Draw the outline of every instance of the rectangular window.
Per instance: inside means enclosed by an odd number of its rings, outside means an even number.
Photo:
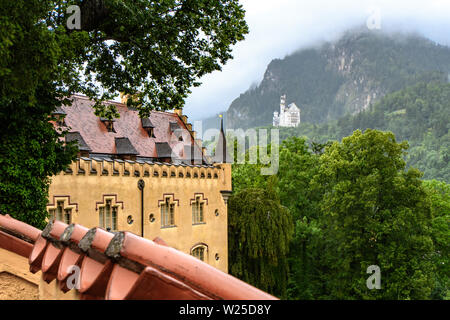
[[[170,204],[170,225],[174,225],[175,224],[174,217],[174,204],[172,204],[174,203]]]
[[[50,220],[54,220],[61,221],[67,224],[71,224],[72,222],[72,208],[65,208],[65,201],[56,201],[56,208],[53,208],[48,210],[49,214],[49,218]]]
[[[192,204],[192,216],[193,224],[201,223],[204,222],[204,213],[203,215],[204,207],[204,202],[201,202],[199,197],[197,197],[195,203]]]
[[[64,212],[64,222],[67,224],[71,224],[71,213],[72,209],[65,209]]]
[[[118,228],[118,206],[112,206],[112,201],[110,200],[106,200],[106,204],[102,207],[99,208],[99,227],[103,228],[107,230],[117,230]]]
[[[165,208],[166,208],[165,204],[162,204],[161,207],[161,224],[162,228],[163,226],[167,226],[166,225],[165,216],[166,218],[165,212]]]
[[[195,224],[196,222],[197,211],[197,207],[196,202],[193,204],[192,205],[192,223]]]
[[[203,219],[203,207],[204,203],[200,203],[199,210],[199,221],[197,222],[201,222],[205,221]]]
[[[58,201],[57,204],[56,215],[55,219],[61,221],[63,220],[63,212],[64,202],[62,201]]]
[[[175,204],[169,202],[169,198],[166,198],[165,204],[161,204],[161,227],[175,226]]]
[[[55,209],[49,209],[49,218],[50,220],[54,220],[55,218]]]
[[[105,208],[104,207],[100,207],[99,210],[99,227],[101,228],[105,228],[104,211]]]
[[[113,206],[115,207],[112,207],[112,230],[117,230],[117,206]]]
[[[111,200],[107,200],[106,202],[105,211],[105,225],[106,229],[111,228]]]

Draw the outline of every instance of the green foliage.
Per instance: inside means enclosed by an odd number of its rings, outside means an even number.
[[[321,205],[322,215],[320,219],[323,232],[322,264],[327,271],[321,276],[325,284],[325,297],[341,299],[349,298],[408,299],[424,299],[430,296],[433,285],[433,265],[431,257],[433,253],[433,243],[431,237],[431,214],[430,203],[420,179],[421,173],[414,169],[404,171],[405,163],[402,157],[407,147],[406,143],[397,144],[393,134],[368,129],[364,134],[358,130],[351,136],[343,139],[342,143],[335,143],[327,149],[320,159],[319,173],[314,179],[313,183],[325,188]],[[377,265],[381,268],[382,280],[382,290],[368,290],[365,282],[367,278],[366,270],[369,265]]]
[[[324,143],[330,140],[339,140],[358,129],[363,130],[369,128],[393,132],[399,140],[408,140],[410,147],[405,157],[408,166],[417,168],[424,172],[424,179],[438,179],[450,183],[450,167],[449,163],[450,145],[450,84],[435,82],[429,83],[420,83],[400,91],[389,94],[366,110],[354,115],[347,115],[338,120],[316,125],[303,122],[298,128],[281,128],[280,133],[280,139],[285,139],[290,136],[307,136],[310,141],[320,142]]]
[[[436,180],[432,180],[430,181],[424,181],[424,186],[431,199],[431,209],[433,218],[432,222],[433,238],[435,249],[434,261],[437,271],[435,278],[436,282],[435,289],[432,294],[433,299],[450,299],[450,247],[449,243],[450,235],[450,185]]]
[[[318,203],[320,200],[320,193],[310,186],[310,182],[315,174],[317,174],[319,156],[309,151],[308,147],[304,139],[292,137],[282,142],[280,153],[280,166],[278,174],[279,183],[277,188],[282,204],[288,207],[293,218],[294,222],[294,236],[290,246],[289,263],[290,269],[288,291],[290,299],[312,299],[317,295],[318,279],[315,270],[318,257],[317,253],[314,249],[321,233],[321,229],[317,222],[319,213],[318,208]],[[321,146],[315,145],[313,150],[320,152]]]
[[[137,108],[142,117],[154,109],[165,110],[182,107],[190,87],[199,85],[198,78],[219,68],[231,58],[231,46],[243,39],[248,30],[244,17],[244,11],[237,0],[165,0],[161,1],[87,0],[64,1],[40,0],[18,0],[14,1],[2,1],[0,5],[0,115],[2,139],[0,143],[0,213],[7,213],[41,228],[46,216],[45,207],[50,176],[65,168],[75,158],[76,148],[61,145],[65,132],[55,132],[48,121],[53,119],[50,114],[58,107],[70,104],[69,97],[76,93],[82,93],[95,100],[96,115],[112,118],[118,115],[113,105],[103,104],[103,100],[113,98],[119,91],[137,97],[128,99],[128,104]],[[69,5],[79,5],[81,9],[81,30],[68,30],[66,23],[70,15],[65,12]]]
[[[269,183],[268,189],[248,188],[234,194],[230,197],[228,207],[228,231],[229,273],[261,289],[280,297],[286,297],[287,276],[288,270],[287,255],[289,248],[289,244],[293,231],[291,217],[287,209],[281,205],[276,194]]]
[[[76,52],[77,37],[73,37],[73,47],[68,44],[66,53],[60,46],[62,41],[68,41],[71,36],[62,36],[57,32],[50,32],[40,20],[50,8],[49,3],[40,1],[17,1],[13,2],[2,2],[0,9],[1,28],[0,49],[0,118],[2,122],[0,148],[0,213],[8,213],[17,218],[42,229],[45,220],[49,180],[50,176],[60,171],[74,159],[76,149],[70,145],[64,146],[60,139],[65,132],[55,130],[49,120],[54,120],[51,115],[52,111],[66,101],[64,97],[68,88],[61,86],[65,74],[57,62],[64,62],[67,55]]]
[[[258,165],[242,164],[233,168],[233,187],[242,199],[237,206],[230,207],[230,214],[236,215],[255,209],[250,196],[243,197],[252,187],[261,190],[272,190],[265,196],[279,198],[281,205],[289,209],[293,231],[289,244],[286,295],[291,299],[448,299],[450,210],[449,185],[438,181],[422,181],[420,171],[407,168],[404,158],[408,148],[407,142],[397,143],[393,133],[367,129],[364,133],[358,130],[341,142],[313,143],[308,147],[304,138],[290,137],[280,145],[280,164],[277,176],[270,178],[261,176]],[[366,271],[369,265],[378,265],[381,269],[381,290],[369,290],[365,284],[369,275]],[[231,244],[236,239],[230,232],[231,253],[242,260],[230,259],[230,269],[242,270],[242,263],[249,253],[235,243]],[[236,276],[252,280],[259,275],[259,270],[253,266],[248,268],[248,274],[236,272]],[[259,239],[262,235],[255,220],[251,228],[246,229]],[[248,259],[257,265],[265,262]],[[248,221],[240,225],[233,221],[233,227],[245,225]]]

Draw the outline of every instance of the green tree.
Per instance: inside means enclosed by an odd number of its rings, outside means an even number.
[[[274,189],[274,178],[270,178],[267,189],[250,188],[241,190],[230,197],[228,207],[228,235],[229,273],[263,290],[282,298],[286,298],[286,293],[288,269],[287,255],[289,250],[289,243],[293,232],[292,219],[287,209],[281,205]]]
[[[315,247],[321,231],[317,222],[321,194],[310,185],[313,176],[317,173],[319,156],[315,153],[320,153],[325,145],[313,144],[313,154],[309,150],[304,138],[292,137],[283,141],[280,150],[280,163],[277,189],[282,205],[288,207],[294,222],[294,235],[290,244],[289,259],[289,274],[288,295],[289,299],[313,299],[316,294],[317,283],[316,262],[318,258],[318,253]]]
[[[392,133],[368,129],[363,133],[357,129],[353,135],[331,145],[320,158],[319,172],[314,178],[313,184],[325,191],[321,204],[320,226],[323,233],[321,248],[322,280],[324,284],[324,298],[347,299],[429,299],[433,286],[434,265],[432,259],[434,250],[433,246],[431,224],[431,204],[420,179],[421,173],[415,169],[405,170],[405,162],[402,158],[408,146],[406,142],[397,143]],[[365,272],[370,265],[378,265],[381,269],[381,290],[369,290],[366,286],[366,279],[370,276]]]
[[[90,0],[18,0],[14,1],[2,1],[0,5],[0,117],[1,124],[0,161],[0,213],[6,213],[39,227],[43,224],[46,216],[45,207],[50,176],[67,166],[75,156],[75,146],[66,146],[60,141],[65,132],[55,132],[49,122],[52,112],[61,105],[70,103],[70,97],[75,93],[82,93],[94,100],[97,115],[111,118],[118,115],[114,106],[101,103],[120,92],[130,95],[127,104],[138,109],[141,116],[148,115],[152,109],[164,110],[182,107],[191,87],[200,85],[199,79],[206,74],[219,69],[231,58],[231,46],[243,39],[248,30],[244,17],[244,11],[237,0],[164,0],[160,1]],[[71,29],[67,27],[69,5],[79,5],[81,9],[81,29]]]
[[[440,181],[434,180],[429,181],[424,181],[423,183],[431,200],[431,207],[433,219],[432,221],[433,239],[435,250],[434,260],[436,268],[436,275],[435,273],[436,285],[434,290],[432,293],[431,298],[436,299],[450,299],[450,185]]]

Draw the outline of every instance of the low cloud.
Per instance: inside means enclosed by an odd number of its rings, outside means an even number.
[[[184,111],[192,120],[201,119],[211,116],[219,112],[227,110],[232,101],[245,91],[254,83],[259,83],[262,79],[267,65],[275,58],[282,58],[301,48],[307,47],[323,41],[331,41],[347,30],[357,26],[366,25],[369,18],[375,12],[379,12],[381,29],[409,32],[415,31],[441,44],[450,45],[450,37],[448,32],[450,28],[450,0],[400,0],[394,1],[382,0],[378,1],[360,0],[317,0],[313,1],[301,0],[240,0],[247,12],[246,18],[250,31],[245,40],[235,46],[233,52],[234,59],[228,62],[221,72],[215,72],[202,78],[202,86],[195,88],[186,103]]]

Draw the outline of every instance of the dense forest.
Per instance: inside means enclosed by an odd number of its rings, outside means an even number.
[[[276,175],[261,175],[261,164],[233,164],[233,194],[229,200],[229,269],[230,273],[281,298],[292,299],[449,299],[450,253],[450,184],[435,180],[423,180],[421,171],[408,166],[404,159],[408,146],[407,142],[397,142],[394,133],[368,129],[363,132],[359,129],[341,140],[322,144],[317,142],[307,143],[304,138],[289,137],[280,144],[279,169]],[[367,270],[371,266],[380,267],[381,289],[369,289],[366,282],[370,275]],[[380,105],[387,105],[392,98],[387,97]]]
[[[419,83],[387,95],[363,111],[320,124],[303,123],[297,128],[280,128],[280,160],[278,174],[271,176],[260,175],[261,164],[233,164],[233,193],[229,206],[230,273],[282,298],[293,299],[450,299],[450,183],[449,155],[450,151],[450,84],[439,81]],[[371,290],[366,287],[367,269],[371,265],[379,266],[381,271],[381,290]],[[243,149],[235,146],[235,153]]]
[[[303,136],[308,137],[309,142],[325,143],[330,140],[339,140],[346,136],[351,134],[354,130],[370,128],[393,132],[399,141],[407,140],[410,147],[405,157],[408,165],[419,169],[424,172],[424,179],[436,179],[450,183],[450,168],[449,164],[450,154],[450,84],[437,82],[430,83],[420,83],[414,86],[389,94],[366,110],[354,115],[348,115],[336,120],[321,124],[302,123],[298,128],[280,128],[280,140],[285,139],[290,136]]]
[[[299,51],[282,59],[275,59],[268,65],[263,81],[236,98],[225,115],[228,128],[253,128],[274,129],[271,125],[273,111],[278,111],[280,94],[287,94],[287,103],[294,102],[301,108],[301,125],[296,128],[280,128],[279,169],[275,175],[261,175],[262,164],[233,163],[233,194],[229,201],[229,273],[281,298],[294,299],[449,299],[450,255],[450,86],[448,82],[450,69],[450,49],[416,35],[404,35],[352,30],[335,42]],[[367,285],[370,266],[378,266],[381,274],[381,289],[370,290]],[[228,148],[236,154],[250,151],[236,143]]]

